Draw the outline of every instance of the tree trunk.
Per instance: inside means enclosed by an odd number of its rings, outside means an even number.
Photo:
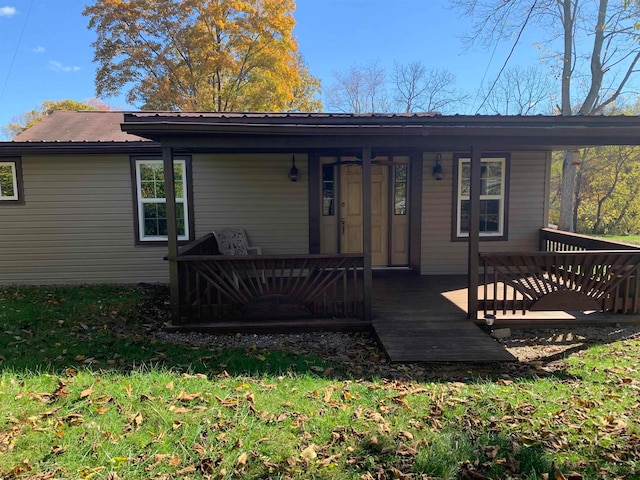
[[[575,198],[574,189],[576,178],[576,167],[574,164],[574,153],[571,149],[564,152],[562,179],[561,188],[561,201],[560,210],[559,229],[570,232],[574,232],[574,221],[573,223],[574,214]]]
[[[575,11],[572,9],[573,5],[570,0],[565,0],[561,3],[562,8],[563,40],[564,44],[563,53],[563,66],[561,82],[561,116],[572,116],[571,99],[571,82],[573,70],[573,34],[575,18]],[[561,190],[561,200],[559,220],[559,229],[570,232],[574,232],[574,225],[573,218],[575,203],[575,194],[576,168],[573,164],[573,150],[564,150]]]

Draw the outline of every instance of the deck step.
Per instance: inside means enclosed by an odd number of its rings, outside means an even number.
[[[443,295],[444,291],[449,291],[461,284],[461,279],[454,277],[422,277],[401,272],[396,273],[390,272],[376,278],[374,282],[374,312],[373,327],[378,340],[392,362],[467,362],[480,363],[517,361],[514,357],[498,342],[467,318],[466,313]]]
[[[473,323],[468,321],[457,321],[435,322],[424,320],[421,322],[401,323],[393,325],[386,322],[382,324],[374,322],[374,329],[379,340],[392,362],[471,362],[476,363],[517,361],[503,346]]]

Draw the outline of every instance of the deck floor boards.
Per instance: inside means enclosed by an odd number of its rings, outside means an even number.
[[[446,292],[459,288],[461,279],[453,276],[441,277],[422,277],[406,272],[376,272],[373,284],[373,326],[379,341],[392,362],[480,362],[515,361],[514,357],[499,343],[466,318],[466,312],[445,296]]]

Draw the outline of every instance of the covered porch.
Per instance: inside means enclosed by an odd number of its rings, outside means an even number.
[[[468,234],[440,244],[440,249],[464,246],[467,262],[464,308],[450,312],[471,326],[487,317],[551,309],[569,311],[591,309],[638,314],[637,272],[640,259],[632,248],[609,244],[598,247],[576,243],[576,237],[543,243],[527,252],[496,252],[495,246],[485,251],[480,229],[483,155],[514,151],[539,152],[555,148],[611,144],[640,145],[640,123],[636,117],[446,117],[434,115],[227,114],[126,114],[123,130],[161,143],[164,162],[171,298],[174,328],[202,330],[215,327],[221,331],[283,331],[295,328],[318,329],[372,328],[385,311],[375,305],[392,305],[391,297],[381,304],[373,269],[372,170],[378,153],[406,155],[412,174],[408,187],[414,201],[409,201],[408,267],[415,274],[428,275],[420,261],[424,255],[425,210],[429,208],[420,193],[426,178],[433,175],[425,157],[447,151],[466,158],[469,166]],[[207,234],[179,249],[173,168],[175,156],[195,154],[218,154],[225,153],[252,153],[305,154],[308,168],[307,189],[309,201],[307,253],[230,257],[217,255]],[[320,205],[311,201],[321,195],[321,157],[353,157],[360,168],[361,231],[361,253],[320,254]],[[436,319],[438,310],[425,304],[416,320],[426,325]],[[407,325],[393,321],[393,329],[408,329]],[[547,224],[541,217],[537,229]],[[417,275],[414,285],[424,285]],[[395,291],[388,285],[384,291]],[[529,237],[539,234],[532,230]]]
[[[489,328],[558,327],[580,324],[596,325],[640,322],[640,247],[548,229],[540,229],[541,252],[480,253],[480,274],[476,285],[477,301],[474,309],[469,307],[470,287],[467,275],[420,276],[408,269],[372,269],[371,318],[364,318],[365,297],[363,255],[296,255],[231,257],[211,254],[215,249],[212,234],[180,250],[178,261],[180,272],[180,317],[170,328],[211,333],[260,332],[268,333],[327,330],[338,331],[371,330],[391,360],[401,362],[479,362],[514,361],[513,357],[487,334]]]

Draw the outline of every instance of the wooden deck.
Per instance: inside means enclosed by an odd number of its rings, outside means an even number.
[[[407,271],[381,271],[374,271],[373,292],[373,327],[379,341],[392,362],[480,362],[515,361],[514,357],[499,343],[492,338],[473,322],[467,319],[466,311],[454,300],[462,300],[459,294],[455,299],[446,297],[449,292],[458,292],[467,280],[462,276],[418,276]]]

